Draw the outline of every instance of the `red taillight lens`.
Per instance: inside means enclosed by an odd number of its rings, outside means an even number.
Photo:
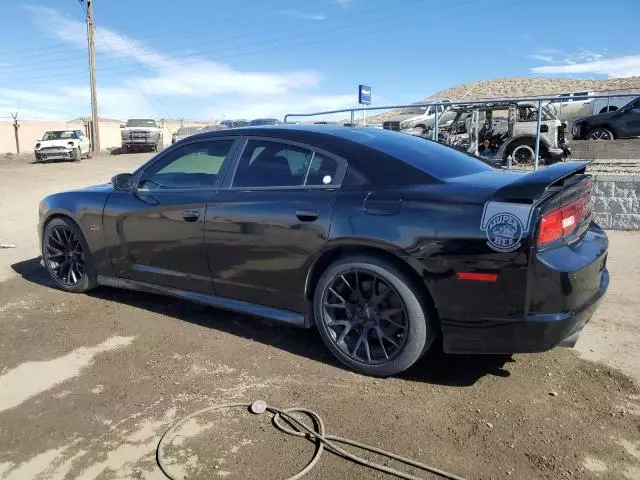
[[[538,244],[543,245],[571,234],[581,222],[585,220],[590,214],[590,193],[587,192],[577,200],[557,209],[543,215],[540,223],[540,227],[538,237]]]

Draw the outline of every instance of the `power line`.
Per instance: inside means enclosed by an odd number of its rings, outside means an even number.
[[[178,39],[184,39],[202,37],[210,34],[206,31],[202,31],[197,33],[182,34],[168,37],[163,35],[161,40],[157,40],[150,42],[144,42],[140,45],[140,49],[148,46],[173,42]],[[263,17],[259,20],[246,23],[233,23],[232,30],[234,33],[245,28],[260,25],[264,25],[266,21],[283,17],[283,13],[278,13],[267,17]],[[60,42],[53,46],[37,47],[21,50],[22,53],[29,52],[45,51],[42,56],[51,57],[46,51],[53,50],[59,50],[58,45],[63,46],[69,45],[65,42]],[[305,12],[310,12],[324,9],[332,6],[336,6],[335,0],[331,0],[330,2],[318,5],[305,10]],[[128,33],[140,33],[136,28],[131,30],[121,30],[117,33],[121,35]],[[164,32],[174,33],[176,30],[173,28]],[[37,54],[30,54],[29,58],[37,57]],[[249,0],[254,2],[258,1],[265,2],[268,0]],[[425,1],[423,0],[406,0],[406,2],[417,1]],[[234,0],[233,6],[237,6],[237,0]],[[155,31],[156,34],[162,34],[163,31]],[[62,59],[73,58],[73,57],[66,56]],[[273,29],[267,29],[264,31],[270,31]],[[306,24],[301,26],[306,28]],[[96,45],[102,45],[100,42]],[[59,54],[64,52],[55,52]],[[255,34],[254,30],[251,35]]]
[[[58,67],[63,67],[74,64],[76,60],[76,55],[66,55],[59,57],[48,55],[45,60],[21,64],[14,66],[13,71],[20,71],[20,68],[27,67],[41,67],[48,64],[54,64]],[[174,41],[170,38],[166,39],[149,42],[144,42],[136,46],[137,49],[149,52],[120,57],[123,59],[156,55],[157,53],[150,50],[148,47]],[[267,20],[281,17],[281,15],[274,15],[260,20],[234,26],[234,31],[240,30],[244,27],[248,27],[256,25],[265,25]],[[230,42],[227,39],[223,40],[212,40],[198,43],[198,46],[226,45]],[[252,39],[252,45],[257,34],[261,32],[253,30],[248,34],[239,36],[234,34],[233,41],[248,38]],[[182,35],[175,38],[186,38],[209,35],[209,32],[199,32],[201,33]],[[302,36],[308,36],[310,32],[306,25],[300,25],[299,31]],[[380,8],[366,9],[360,13],[370,13],[389,8],[384,4]],[[183,47],[177,47],[172,49],[163,50],[163,54],[179,53]],[[330,3],[321,5],[306,11],[313,11],[325,8],[330,5],[335,6],[335,0]],[[424,4],[424,0],[404,0],[404,5],[415,3],[420,3]],[[243,45],[234,45],[230,48],[246,47],[246,43]],[[70,60],[72,63],[61,64],[59,63],[65,60]],[[272,27],[264,30],[266,32],[272,32]],[[348,25],[337,28],[350,28]],[[322,28],[321,31],[333,31]],[[465,3],[475,3],[473,2],[462,2]]]
[[[311,45],[331,40],[336,40],[349,37],[368,35],[397,30],[389,28],[366,30],[354,32],[353,27],[386,21],[401,18],[407,15],[406,11],[404,14],[365,21],[324,30],[326,32],[349,29],[349,34],[326,37],[322,37],[308,41],[294,43],[296,47]],[[519,2],[511,2],[490,8],[482,8],[481,10],[464,12],[458,15],[447,17],[441,17],[440,20],[450,20],[457,18],[510,8],[532,3],[533,0],[523,0]],[[243,52],[221,49],[214,53],[229,51],[228,55],[218,56],[208,61],[217,62],[225,59],[270,52],[274,49],[260,49]],[[168,68],[200,63],[208,60],[201,57],[208,52],[204,52],[185,61],[166,64],[162,68]],[[27,82],[33,80],[48,80],[58,78],[72,79],[77,77],[67,73],[60,75],[52,75],[21,78],[20,82]],[[308,32],[301,35],[275,38],[268,42],[259,43],[260,47],[267,45],[288,42],[296,38],[308,37]],[[116,68],[98,68],[103,76],[108,72],[115,74],[124,70]],[[465,0],[445,6],[460,6],[466,4],[475,4],[477,0]],[[423,24],[424,20],[420,19],[414,22],[408,21],[405,25]],[[136,56],[121,57],[122,60]],[[250,45],[245,46],[256,46],[255,41]],[[430,9],[433,11],[438,9]]]
[[[163,65],[166,67],[172,67],[192,64],[207,60],[203,56],[208,53],[229,53],[225,56],[216,55],[213,61],[217,61],[222,59],[254,54],[252,51],[238,53],[239,48],[243,48],[256,46],[256,41],[234,46],[233,48],[225,49],[219,49],[212,51],[205,51],[184,61]],[[341,31],[346,30],[350,32],[349,36],[355,35],[352,28],[360,26],[367,26],[375,23],[386,22],[391,19],[397,19],[402,18],[408,15],[413,15],[417,12],[414,10],[408,12],[406,11],[398,15],[392,16],[386,16],[355,23],[351,23],[328,29],[323,29],[322,33]],[[309,33],[307,29],[294,36],[280,36],[259,44],[260,47],[272,44],[277,44],[301,38],[309,38]],[[445,7],[455,7],[477,3],[476,0],[463,0],[455,3],[445,4],[441,4],[437,7],[430,10],[430,12],[440,10]],[[148,54],[139,55],[121,56],[121,60],[140,58]],[[97,71],[103,72],[111,70],[121,70],[110,67],[100,67]],[[345,36],[336,36],[338,37],[319,38],[324,41],[327,40],[343,38]],[[309,44],[311,42],[303,42],[295,44],[299,46]],[[376,29],[371,33],[378,33],[385,30]],[[268,50],[261,48],[256,52],[260,53]],[[424,0],[405,0],[419,3]],[[255,38],[255,32],[254,34],[245,36]],[[151,52],[147,55],[153,55],[158,53]],[[64,77],[71,78],[66,73]],[[360,31],[357,35],[364,34]],[[482,12],[487,11],[487,9],[483,9]],[[67,68],[63,69],[68,72]]]

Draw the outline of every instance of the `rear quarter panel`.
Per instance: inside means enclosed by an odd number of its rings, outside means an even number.
[[[364,205],[368,192],[343,192],[338,196],[327,248],[351,244],[364,245],[382,249],[400,258],[412,268],[426,285],[438,311],[442,323],[453,321],[476,321],[483,317],[522,315],[525,307],[527,271],[530,255],[530,241],[523,237],[521,246],[515,251],[505,253],[492,250],[480,225],[487,193],[479,189],[475,192],[467,187],[438,184],[420,189],[419,193],[410,191],[396,192],[402,206],[396,214],[369,214]],[[499,272],[498,282],[493,283],[459,281],[455,272],[467,272]]]

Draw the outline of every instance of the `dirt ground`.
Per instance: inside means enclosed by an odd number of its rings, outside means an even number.
[[[639,233],[610,232],[609,266],[612,277],[610,290],[597,314],[581,336],[577,350],[559,349],[540,355],[488,356],[481,357],[429,355],[399,378],[373,379],[345,370],[330,357],[315,331],[302,331],[167,298],[103,288],[82,296],[56,291],[39,265],[36,230],[37,203],[47,193],[107,181],[113,174],[132,170],[149,155],[101,156],[78,164],[31,164],[29,157],[0,157],[0,244],[15,244],[15,248],[0,249],[0,479],[163,479],[153,456],[160,436],[170,424],[187,414],[213,404],[262,400],[279,407],[305,406],[322,415],[328,432],[397,452],[469,479],[640,479],[640,299],[637,287],[640,272]],[[237,410],[200,416],[186,424],[165,451],[171,471],[177,478],[287,478],[312,458],[313,444],[306,440],[285,436],[270,425],[269,418]],[[308,478],[389,478],[326,452]],[[435,477],[408,469],[425,478]]]

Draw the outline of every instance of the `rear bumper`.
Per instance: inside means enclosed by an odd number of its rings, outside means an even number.
[[[449,322],[442,325],[442,330],[444,342],[443,347],[446,353],[484,353],[494,354],[517,353],[533,353],[546,351],[558,346],[574,347],[581,331],[589,321],[596,310],[609,285],[609,274],[605,267],[602,272],[600,287],[594,296],[578,309],[569,312],[531,315],[519,318],[499,319],[485,318],[471,325],[467,323],[459,325]]]

